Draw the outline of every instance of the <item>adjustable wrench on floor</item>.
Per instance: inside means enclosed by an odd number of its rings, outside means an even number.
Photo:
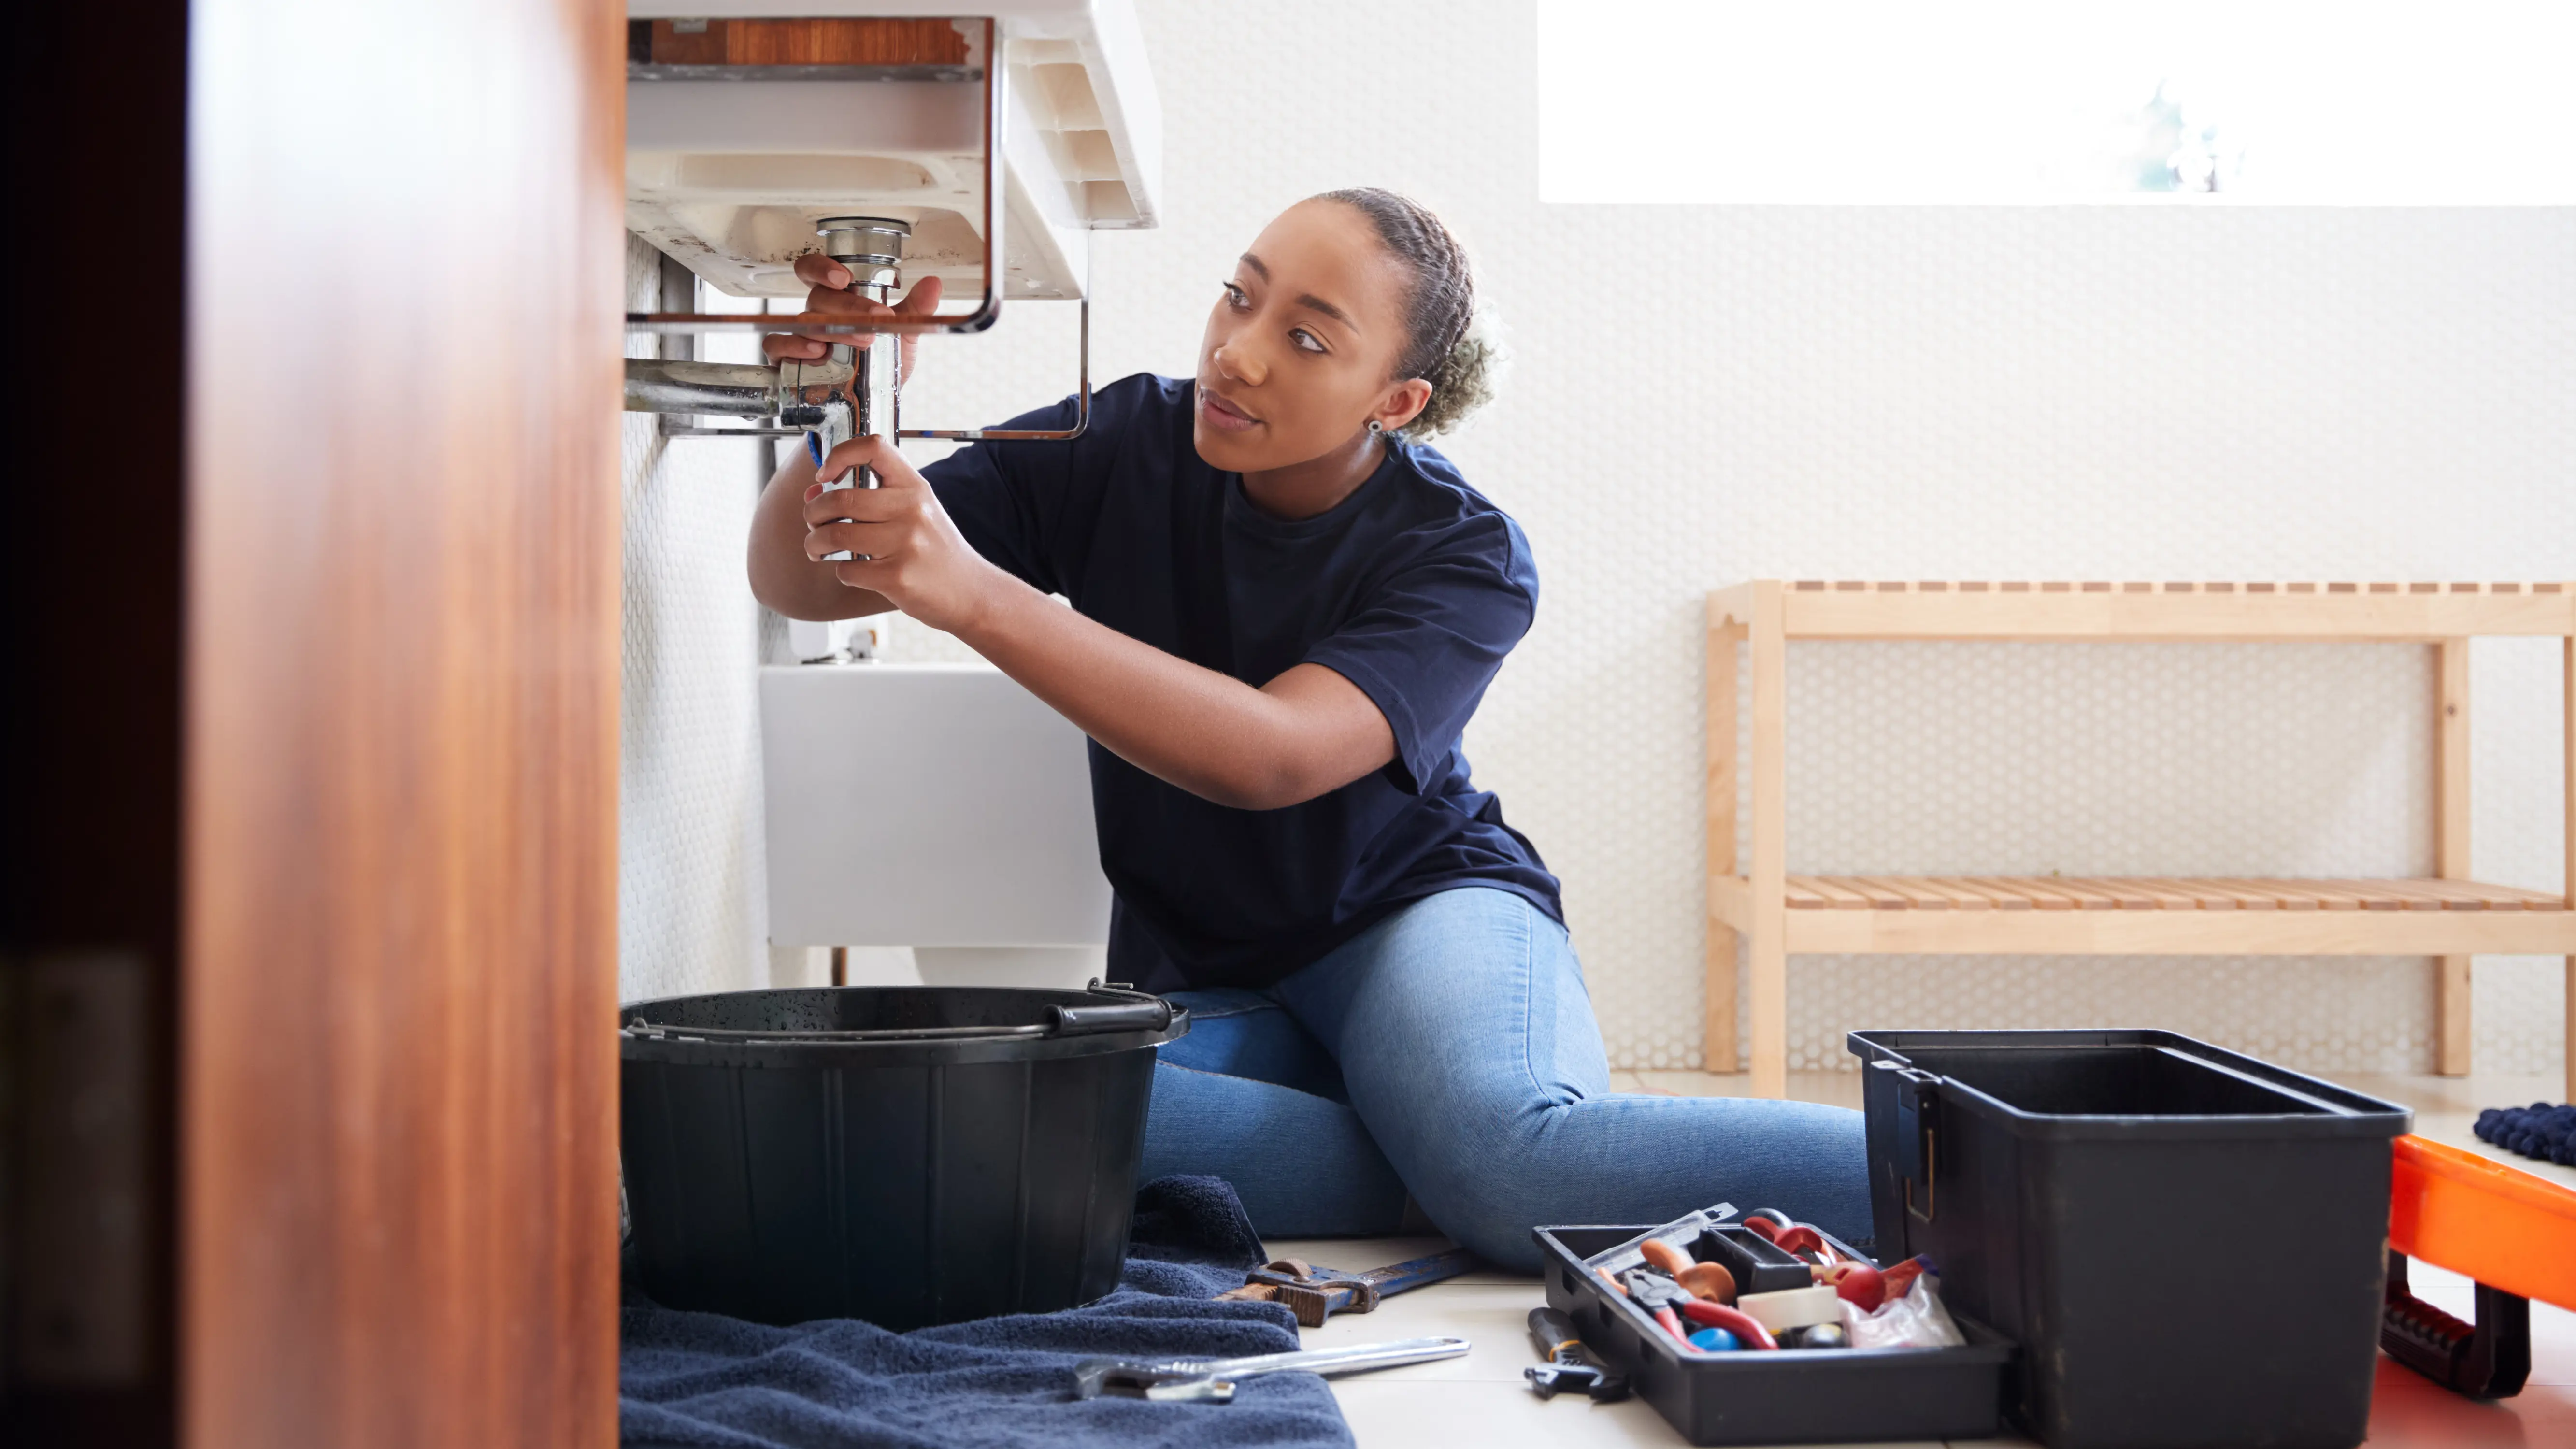
[[[1160,1360],[1101,1358],[1082,1361],[1075,1366],[1075,1397],[1090,1398],[1108,1395],[1163,1401],[1230,1403],[1241,1380],[1262,1374],[1299,1370],[1330,1376],[1458,1357],[1470,1351],[1469,1340],[1453,1337],[1433,1337],[1225,1359],[1195,1358]]]
[[[1480,1260],[1470,1251],[1459,1249],[1393,1264],[1356,1274],[1314,1266],[1295,1258],[1277,1260],[1247,1274],[1246,1286],[1217,1295],[1221,1299],[1277,1302],[1290,1307],[1302,1327],[1318,1327],[1336,1312],[1366,1313],[1374,1310],[1381,1298],[1455,1277],[1478,1265]]]

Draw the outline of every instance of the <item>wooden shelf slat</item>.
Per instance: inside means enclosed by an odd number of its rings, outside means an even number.
[[[1990,908],[2003,911],[2027,911],[2034,908],[2035,902],[2030,896],[1997,888],[1988,883],[1969,878],[1939,878],[1940,884],[1983,897],[1989,902]]]
[[[2160,909],[2158,897],[2142,889],[2138,882],[2111,878],[2066,878],[2062,883],[2067,886],[2081,889],[2109,900],[2112,908],[2126,910]]]
[[[2329,897],[2340,897],[2351,902],[2358,908],[2368,910],[2388,910],[2401,908],[2401,904],[2396,897],[2385,892],[2372,890],[2368,883],[2322,879],[2308,879],[2299,882],[2299,888]]]
[[[1906,879],[1908,884],[1923,891],[1937,893],[1949,899],[1954,909],[1965,911],[1984,911],[1994,909],[1996,904],[1992,898],[1940,878],[1916,877]]]
[[[2384,880],[2380,881],[2338,881],[2338,885],[2364,889],[2376,897],[2382,895],[2394,898],[2398,908],[2413,910],[2440,910],[2445,908],[2445,898],[2415,882],[2404,880]]]
[[[1828,908],[1843,909],[1870,909],[1872,903],[1865,894],[1850,889],[1840,883],[1809,876],[1791,876],[1786,878],[1790,893],[1790,905],[1800,905],[1799,895],[1803,894],[1814,895]]]
[[[1786,876],[1788,905],[1793,909],[1851,911],[1945,911],[1957,909],[2142,911],[2301,910],[2438,912],[2448,910],[2567,911],[2567,900],[2539,892],[2467,881],[2423,879],[2183,878],[1824,876]]]
[[[2206,883],[2206,888],[2235,893],[2245,901],[2270,900],[2271,908],[2289,911],[2312,911],[2327,908],[2330,903],[2328,898],[2285,886],[2276,881],[2222,878]],[[2356,906],[2355,902],[2336,896],[2331,903],[2341,907]]]
[[[2213,896],[2226,899],[2232,908],[2249,910],[2275,910],[2359,909],[2359,899],[2344,894],[2319,892],[2281,882],[2239,878],[2192,878],[2184,883],[2201,893],[2203,906],[2207,906]]]
[[[2515,910],[2524,909],[2523,900],[2488,894],[2488,890],[2502,888],[2483,888],[2456,881],[2436,879],[2418,879],[2407,882],[2410,887],[2436,897],[2444,909],[2508,909]]]
[[[1785,879],[1786,906],[1790,909],[1815,909],[1831,907],[1834,903],[1832,899],[1807,887],[1803,877],[1790,876]]]
[[[2087,884],[2113,892],[2118,896],[2122,909],[2189,909],[2197,906],[2196,898],[2167,881],[2155,879],[2123,878],[2088,878]]]
[[[2476,636],[2576,636],[2576,582],[2483,583],[2463,581],[2358,582],[2268,581],[1931,581],[1799,580],[1783,585],[1784,631],[1788,638],[2154,640],[2435,640]]]
[[[2248,908],[2256,897],[2224,882],[2194,878],[2174,878],[2159,882],[2165,887],[2190,897],[2193,908],[2205,910],[2234,910]]]
[[[1922,880],[1902,877],[1868,877],[1863,879],[1872,891],[1881,895],[1880,908],[1888,908],[1883,897],[1893,897],[1906,908],[1930,910],[1947,910],[1956,908],[1956,899],[1947,893],[1933,889]]]
[[[1847,876],[1788,876],[1785,885],[1789,952],[1810,953],[2189,955],[2321,955],[2576,954],[2576,915],[2563,896],[2461,880],[2348,880],[2148,877],[2124,878]],[[1751,888],[1744,877],[1732,876],[1723,894],[1735,900]]]
[[[2425,910],[2567,910],[2566,896],[2498,884],[2448,879],[2367,879],[2216,877],[1785,877],[1789,910]]]
[[[1868,896],[1871,908],[1885,910],[1923,908],[1923,902],[1915,898],[1911,893],[1892,888],[1874,878],[1855,877],[1848,879],[1851,886]]]
[[[2060,911],[2075,909],[2077,900],[2067,893],[2050,889],[2044,882],[2031,878],[1972,878],[1974,884],[1980,887],[2019,895],[2029,900],[2034,908],[2040,911]]]
[[[2072,898],[2080,910],[2116,910],[2122,907],[2121,897],[2112,890],[2090,884],[2079,878],[2066,878],[2051,875],[2042,883],[2048,888]]]

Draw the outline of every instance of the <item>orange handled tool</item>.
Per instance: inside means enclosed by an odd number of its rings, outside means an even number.
[[[2461,1393],[2482,1398],[2508,1397],[2520,1391],[2529,1372],[2528,1301],[2534,1298],[2576,1311],[2576,1191],[2472,1153],[2407,1134],[2394,1139],[2389,1268],[2381,1328],[2381,1345],[2392,1358]],[[2476,1323],[2469,1325],[2411,1296],[2406,1269],[2410,1257],[2459,1273],[2476,1281]]]

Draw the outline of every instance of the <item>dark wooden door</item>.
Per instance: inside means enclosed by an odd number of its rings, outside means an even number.
[[[615,1439],[615,982],[623,8],[606,0],[199,0],[191,13],[181,980],[179,1036],[179,1439],[191,1449],[304,1445],[604,1446]]]
[[[41,399],[10,436],[0,515],[0,1444],[167,1444],[173,1432],[174,994],[180,929],[179,785],[184,508],[177,354],[181,334],[187,14],[182,0],[133,0],[121,5],[33,5],[12,11],[1,94],[13,197],[5,273],[11,375],[21,398]]]

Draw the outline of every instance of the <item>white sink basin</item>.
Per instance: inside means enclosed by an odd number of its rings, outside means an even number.
[[[915,226],[902,269],[906,283],[939,274],[951,299],[971,300],[982,291],[986,87],[960,79],[762,79],[765,66],[630,65],[626,96],[626,225],[728,295],[803,298],[808,288],[792,274],[795,258],[815,248],[815,221],[830,215],[890,216]],[[1008,298],[1079,298],[1085,291],[1091,230],[1155,227],[1162,156],[1161,111],[1131,0],[986,0],[957,23],[966,46],[957,74],[981,77],[998,63],[1003,74],[1004,289]],[[693,23],[698,34],[749,17],[916,17],[946,12],[886,0],[627,0],[630,19]],[[984,16],[998,23],[1001,55],[987,55]]]

